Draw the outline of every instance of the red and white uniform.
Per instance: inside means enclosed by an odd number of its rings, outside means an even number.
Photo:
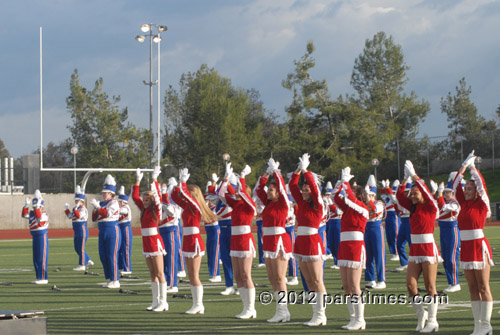
[[[321,197],[319,186],[317,185],[311,172],[304,173],[305,180],[311,189],[312,207],[309,202],[304,201],[298,184],[300,174],[293,173],[289,185],[290,191],[297,204],[297,210],[295,214],[297,222],[297,236],[294,247],[293,254],[299,261],[316,261],[325,259],[325,249],[321,238],[318,232],[320,225],[324,218],[324,211],[326,208]]]
[[[65,211],[66,216],[74,222],[87,222],[88,220],[88,211],[86,207],[82,205],[79,204],[71,210],[67,209]]]
[[[441,197],[437,198],[437,202],[439,210],[438,219],[440,221],[457,221],[458,213],[460,209],[460,206],[456,199],[452,198],[450,200],[446,201],[442,195]]]
[[[366,205],[355,196],[348,182],[341,183],[339,180],[336,185],[332,194],[334,202],[337,206],[343,212],[341,220],[341,239],[338,250],[337,263],[340,267],[361,268],[365,269],[366,261],[366,252],[364,240],[364,233],[367,221],[369,217],[369,211]],[[344,189],[346,197],[340,194]]]
[[[205,246],[200,233],[201,215],[201,210],[197,202],[191,195],[187,188],[187,184],[185,182],[181,182],[173,191],[171,195],[172,200],[181,207],[183,211],[181,216],[183,224],[183,235],[182,250],[185,257],[192,258],[198,256],[203,256],[205,253]]]
[[[169,201],[167,192],[166,194],[162,194],[162,217],[159,226],[161,228],[173,226],[177,226],[179,222],[181,216],[182,210],[179,206],[174,203]]]
[[[241,200],[236,200],[232,197],[235,193],[233,186],[226,181],[223,182],[219,190],[219,196],[223,197],[228,206],[232,208],[231,215],[232,224],[231,231],[230,256],[244,258],[251,257],[255,257],[256,253],[254,237],[251,231],[251,224],[254,217],[257,213],[255,203],[252,199],[246,192],[245,178],[240,178],[240,184],[238,194],[241,198]]]
[[[461,243],[460,264],[460,268],[469,270],[476,269],[484,269],[486,262],[493,266],[492,253],[489,242],[484,235],[483,231],[486,218],[491,216],[486,186],[483,178],[479,171],[473,169],[470,174],[475,183],[479,197],[474,200],[465,200],[464,196],[464,192],[461,186],[463,175],[458,172],[453,183],[453,188],[457,200],[460,205],[460,212],[458,216],[458,224],[460,231]]]
[[[406,183],[399,186],[396,196],[400,206],[408,210],[410,213],[411,242],[409,257],[408,261],[416,263],[430,262],[432,264],[443,261],[441,257],[433,236],[435,224],[438,214],[438,205],[434,197],[430,192],[422,179],[415,180],[415,183],[422,195],[424,200],[423,204],[413,205],[408,197],[404,193]]]
[[[263,227],[263,249],[265,258],[276,258],[281,250],[287,260],[292,256],[292,248],[290,238],[285,229],[285,224],[287,219],[289,208],[288,198],[283,178],[280,172],[277,169],[274,173],[274,178],[276,182],[279,196],[278,201],[272,201],[267,199],[267,193],[264,189],[267,182],[268,178],[261,176],[258,182],[258,186],[256,190],[257,195],[265,207],[262,213]]]
[[[129,205],[128,204],[124,204],[120,207],[119,214],[119,224],[126,223],[130,223],[132,218],[131,214],[131,210]]]
[[[158,224],[160,221],[162,215],[161,202],[161,195],[157,181],[151,184],[151,189],[153,194],[155,210],[154,211],[150,208],[145,209],[140,195],[139,186],[134,184],[132,196],[134,202],[140,210],[144,212],[141,218],[141,232],[143,244],[143,255],[146,257],[151,257],[161,255],[166,255],[165,247],[164,247],[162,239],[158,231]],[[156,220],[154,217],[156,214]]]
[[[29,227],[30,231],[36,231],[47,230],[49,225],[48,219],[48,215],[46,211],[40,207],[32,210],[31,212],[26,205],[22,210],[22,217],[29,220]]]

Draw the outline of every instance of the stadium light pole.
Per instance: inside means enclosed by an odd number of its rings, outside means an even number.
[[[157,84],[158,90],[158,127],[157,131],[158,151],[157,155],[158,159],[157,165],[160,166],[160,106],[161,102],[160,95],[160,52],[161,32],[167,31],[167,27],[163,25],[151,24],[143,24],[140,28],[143,33],[148,33],[144,35],[137,35],[135,39],[140,43],[143,43],[149,36],[150,44],[149,71],[149,81],[144,80],[143,83],[149,87],[149,128],[152,138],[149,147],[150,160],[153,161],[152,155],[154,146],[153,125],[153,86]],[[153,64],[152,60],[153,46],[153,42],[158,43],[158,78],[153,83]],[[157,31],[157,34],[153,35],[153,31],[154,27]]]
[[[73,143],[73,145],[70,151],[73,156],[73,166],[75,170],[74,171],[74,189],[76,193],[76,155],[78,152],[78,146],[77,148],[76,143]]]

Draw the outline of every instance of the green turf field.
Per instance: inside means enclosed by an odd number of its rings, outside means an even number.
[[[136,292],[137,294],[120,293],[116,290],[102,288],[99,284],[105,282],[97,251],[97,238],[88,238],[88,250],[96,265],[90,270],[101,275],[97,276],[85,275],[71,270],[77,265],[77,256],[73,249],[73,239],[50,239],[49,272],[49,285],[35,285],[30,283],[35,277],[32,263],[31,240],[0,240],[0,303],[0,309],[13,310],[40,310],[46,313],[49,334],[153,334],[186,333],[260,334],[275,333],[346,333],[339,328],[348,322],[348,313],[345,305],[328,305],[326,311],[328,319],[328,326],[311,328],[301,325],[310,319],[312,311],[310,306],[299,304],[289,306],[292,319],[290,323],[270,324],[265,321],[274,315],[275,304],[266,305],[256,302],[257,319],[239,320],[233,317],[243,309],[239,296],[223,296],[219,294],[224,288],[224,283],[213,284],[208,282],[208,273],[205,256],[200,274],[204,287],[205,315],[187,315],[183,313],[193,305],[190,298],[168,296],[169,311],[161,313],[148,312],[144,310],[151,302],[149,275],[142,253],[140,237],[135,237],[133,253],[133,274],[141,279],[121,279],[122,289]],[[366,305],[365,312],[367,329],[359,332],[370,334],[412,334],[416,325],[416,317],[411,305]],[[461,275],[462,292],[449,294],[449,305],[440,307],[438,314],[439,332],[443,334],[470,334],[474,327],[465,277]],[[405,273],[387,272],[387,289],[372,293],[406,294]],[[325,283],[329,294],[342,293],[339,271],[328,268],[334,262],[328,259],[325,274]],[[494,260],[500,261],[500,227],[487,227],[484,232],[491,242]],[[254,268],[252,274],[255,283],[257,295],[264,290],[271,291],[264,268]],[[494,298],[500,301],[500,265],[492,269],[490,284]],[[500,329],[500,306],[496,302],[492,317],[493,329]],[[438,275],[438,291],[448,286],[445,275]],[[188,282],[181,282],[179,294],[190,294]],[[388,271],[398,266],[400,262],[387,262]],[[294,290],[300,294],[303,286],[289,286],[289,291]],[[53,290],[51,285],[56,285],[60,290]],[[437,228],[436,241],[440,241]],[[441,265],[438,271],[445,272]],[[423,288],[423,278],[419,286]]]

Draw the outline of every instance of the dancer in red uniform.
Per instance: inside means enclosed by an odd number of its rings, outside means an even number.
[[[341,240],[338,251],[338,263],[340,270],[342,283],[346,296],[347,294],[346,302],[350,316],[350,322],[341,328],[349,330],[354,330],[365,329],[366,325],[364,318],[364,304],[362,301],[360,284],[361,280],[362,271],[365,267],[366,257],[366,253],[364,241],[364,233],[369,215],[368,204],[368,196],[365,189],[360,186],[355,186],[354,193],[351,188],[349,182],[352,178],[350,167],[345,167],[341,173],[341,180],[338,181],[334,189],[333,194],[335,204],[344,212],[341,221]]]
[[[406,281],[410,299],[418,318],[418,322],[416,330],[422,333],[426,333],[438,331],[439,326],[437,320],[438,301],[436,299],[437,292],[436,287],[437,267],[439,262],[443,262],[433,236],[435,223],[438,215],[438,206],[436,201],[422,179],[418,177],[411,161],[407,160],[405,164],[404,182],[399,187],[397,193],[397,199],[400,205],[410,211],[411,242]],[[418,279],[423,272],[425,286],[428,294],[435,298],[428,305],[428,312],[425,311],[422,301],[418,294]],[[408,197],[404,195],[406,184],[412,180],[415,182],[411,189]],[[428,321],[424,328],[425,322],[428,318]]]
[[[253,218],[256,214],[256,205],[249,195],[252,191],[250,187],[245,184],[245,176],[251,173],[251,169],[247,164],[241,172],[236,192],[233,187],[229,182],[230,176],[234,173],[230,162],[226,167],[226,174],[219,190],[219,196],[224,197],[224,201],[232,208],[231,217],[232,223],[230,253],[234,274],[244,306],[243,312],[239,314],[235,317],[242,319],[256,318],[255,301],[255,287],[253,283],[251,275],[252,259],[256,254],[255,243],[251,229],[251,225]]]
[[[315,326],[326,325],[327,319],[325,313],[325,302],[326,289],[323,280],[323,267],[325,256],[325,249],[321,238],[318,232],[319,227],[323,217],[325,207],[318,184],[312,172],[306,170],[310,163],[309,154],[305,153],[299,160],[298,167],[292,175],[289,184],[290,191],[297,204],[298,208],[296,214],[296,219],[298,224],[297,231],[297,237],[294,248],[294,257],[298,259],[300,269],[305,278],[309,290],[316,295],[312,300],[313,316],[311,320],[304,324],[308,326]],[[305,181],[301,190],[298,184],[301,174],[303,174]]]
[[[163,257],[166,253],[161,236],[159,234],[158,227],[161,217],[161,195],[157,178],[161,172],[159,166],[156,166],[152,175],[153,182],[151,185],[151,190],[144,192],[141,200],[140,193],[140,183],[144,175],[139,168],[136,172],[136,182],[133,188],[132,198],[134,202],[141,211],[141,232],[143,243],[143,254],[146,258],[146,262],[149,270],[152,283],[152,294],[153,298],[152,305],[145,309],[159,312],[168,310],[167,295],[167,286],[164,274]]]
[[[461,240],[460,266],[464,271],[468,283],[474,320],[474,334],[492,334],[492,327],[490,322],[493,304],[493,300],[489,285],[490,269],[494,264],[492,258],[492,252],[489,243],[483,232],[485,221],[491,214],[486,186],[483,178],[479,171],[475,168],[474,161],[476,157],[473,150],[464,162],[453,183],[453,189],[460,206],[460,212],[458,216],[458,222]],[[464,190],[460,185],[467,167],[469,168],[472,179],[466,182]]]
[[[179,180],[180,184],[172,191],[171,197],[176,204],[180,206],[183,210],[181,217],[182,219],[184,230],[182,247],[186,262],[193,300],[193,305],[190,309],[186,311],[186,314],[204,314],[203,297],[203,287],[199,277],[199,273],[202,257],[205,253],[205,248],[203,240],[200,234],[200,226],[201,220],[208,222],[217,221],[217,217],[206,204],[202,193],[199,187],[195,185],[187,185],[186,183],[190,175],[187,168],[179,170]]]
[[[292,253],[290,237],[286,232],[285,227],[289,207],[285,184],[279,168],[279,163],[271,157],[268,162],[268,168],[265,174],[259,178],[258,185],[256,192],[265,207],[262,213],[263,225],[263,247],[264,255],[268,277],[273,289],[276,303],[276,314],[267,322],[285,322],[290,320],[290,314],[287,307],[288,295],[286,283],[286,272],[288,260]],[[266,192],[265,187],[271,174],[274,174],[274,183],[270,183]]]

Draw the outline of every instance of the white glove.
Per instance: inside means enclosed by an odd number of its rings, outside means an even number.
[[[68,210],[70,209],[70,205],[67,203],[65,203],[65,209]]]
[[[144,174],[142,173],[140,168],[137,168],[136,173],[136,181],[141,181],[143,177]]]
[[[397,178],[396,181],[395,179],[392,185],[393,187],[398,188],[400,186],[400,182]]]
[[[219,179],[219,178],[216,173],[212,173],[212,180],[214,184],[215,185]]]
[[[351,171],[350,167],[345,167],[347,168],[342,169],[341,174],[341,180],[344,184],[344,182],[348,182],[355,176],[351,175]]]
[[[32,199],[32,207],[35,209],[39,208],[41,205],[41,199],[36,197]]]
[[[99,201],[97,201],[94,197],[91,201],[91,205],[96,209],[99,209],[100,207]]]
[[[438,189],[438,185],[435,181],[431,180],[430,181],[431,189],[431,193],[434,194]]]
[[[385,188],[389,187],[389,181],[387,180],[382,180],[381,183],[383,188]]]
[[[206,187],[205,192],[208,193],[208,190],[211,185],[212,187],[212,182],[210,181],[208,181],[206,185]]]
[[[167,192],[167,186],[166,184],[162,184],[161,191],[162,194],[166,194]]]
[[[439,185],[438,189],[437,187],[437,192],[440,193],[442,193],[443,192],[445,187],[444,182],[441,182]]]
[[[179,180],[182,184],[182,182],[186,182],[189,179],[190,175],[187,168],[182,168],[184,169],[180,169],[179,174]]]
[[[31,198],[29,197],[28,196],[25,200],[26,207],[27,205],[28,207],[31,202]]]
[[[175,178],[174,177],[170,177],[168,181],[168,188],[177,186],[178,184]]]
[[[232,169],[231,164],[230,162],[226,164],[225,174],[224,179],[226,179],[226,180],[230,178],[233,173],[233,167]]]
[[[308,153],[304,153],[299,159],[298,169],[303,170],[307,170],[307,169],[310,164],[310,156]]]
[[[266,171],[267,174],[273,174],[275,170],[277,170],[279,167],[280,163],[275,161],[273,158],[270,158],[268,162],[268,167]]]
[[[405,172],[405,179],[408,179],[408,177],[413,177],[411,176],[416,175],[416,173],[412,163],[410,160],[406,160],[405,163],[405,168],[404,166]]]
[[[475,150],[472,150],[472,151],[464,161],[461,166],[466,168],[474,165],[474,162],[476,158],[475,153],[474,155]]]
[[[238,179],[236,175],[237,174],[232,173],[229,177],[228,180],[230,184],[236,185],[238,183]]]
[[[250,166],[246,165],[244,169],[242,170],[240,174],[241,178],[244,178],[251,173],[251,169]]]
[[[152,174],[152,178],[155,179],[157,179],[161,172],[161,170],[160,166],[155,166],[154,170]]]

